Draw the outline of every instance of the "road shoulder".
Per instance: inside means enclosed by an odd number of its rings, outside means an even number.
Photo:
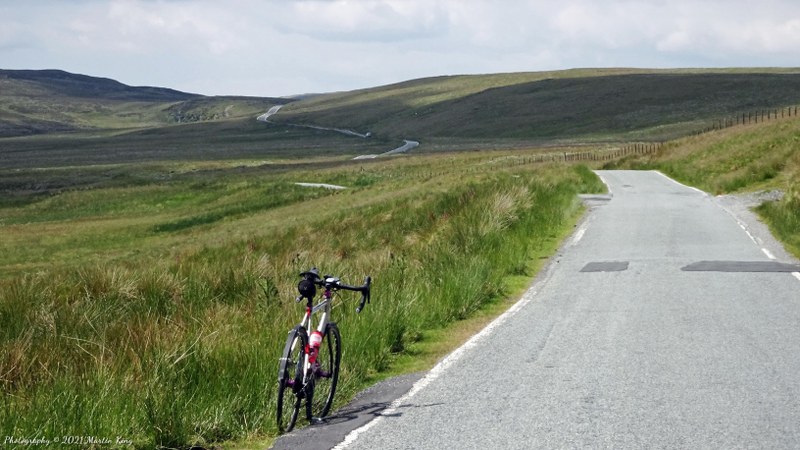
[[[413,385],[424,376],[426,372],[417,372],[391,378],[378,383],[360,393],[347,405],[324,419],[322,423],[311,425],[282,436],[277,439],[272,449],[277,450],[303,449],[308,450],[329,450],[344,440],[350,432],[363,426],[382,414],[392,403],[396,399],[401,397],[410,390]]]

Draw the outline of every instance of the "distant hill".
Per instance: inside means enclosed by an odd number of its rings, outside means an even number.
[[[154,87],[132,87],[111,79],[94,77],[66,72],[59,70],[0,70],[0,79],[15,80],[29,83],[39,87],[43,93],[53,93],[65,97],[75,97],[102,100],[119,100],[153,102],[169,102],[186,100],[203,96],[196,94],[185,93],[173,89]]]
[[[371,89],[318,96],[286,106],[272,119],[277,122],[302,123],[347,128],[384,137],[403,137],[446,146],[448,142],[492,140],[521,140],[537,142],[559,142],[644,139],[661,140],[677,137],[709,126],[714,120],[763,108],[774,108],[800,104],[800,69],[727,69],[705,70],[577,69],[563,71],[439,77],[415,80]]]
[[[82,131],[97,132],[112,130],[126,130],[165,126],[181,123],[227,119],[259,115],[273,105],[288,103],[291,99],[282,99],[247,97],[211,97],[158,87],[132,87],[114,80],[70,73],[58,70],[0,70],[0,137],[6,137]]]
[[[722,118],[800,104],[800,69],[687,69],[661,70],[621,68],[433,77],[347,92],[299,96],[295,98],[211,97],[154,87],[131,87],[113,80],[57,71],[0,71],[0,156],[5,167],[35,167],[183,159],[294,158],[340,155],[344,157],[387,152],[402,144],[403,138],[421,142],[414,152],[509,148],[529,148],[590,143],[668,140],[701,131]],[[256,117],[276,105],[285,105],[266,123],[256,121]],[[348,129],[372,136],[367,139],[347,136],[324,128]]]

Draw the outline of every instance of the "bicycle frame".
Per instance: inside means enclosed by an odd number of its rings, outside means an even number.
[[[313,317],[315,313],[322,311],[315,331],[320,333],[324,339],[325,333],[332,307],[333,293],[331,289],[326,288],[323,293],[323,300],[316,305],[312,305],[312,300],[308,300],[305,313],[299,325],[307,330],[311,330],[313,326]],[[308,382],[312,371],[310,370],[316,361],[316,355],[312,355],[310,342],[310,338],[305,353],[303,381],[304,385]],[[323,344],[320,341],[320,346]]]
[[[290,332],[279,363],[277,426],[282,431],[290,431],[295,425],[301,402],[305,400],[306,415],[309,421],[313,421],[325,417],[332,407],[339,373],[341,357],[341,336],[335,322],[331,322],[332,301],[339,290],[355,291],[363,294],[355,313],[360,313],[369,301],[371,278],[367,276],[363,285],[353,286],[341,283],[339,278],[326,275],[323,280],[316,268],[300,274],[303,278],[298,285],[300,296],[296,298],[297,303],[306,298],[306,308],[301,320]],[[314,306],[314,299],[317,295],[317,286],[322,287],[321,300]],[[318,415],[317,419],[311,415]]]

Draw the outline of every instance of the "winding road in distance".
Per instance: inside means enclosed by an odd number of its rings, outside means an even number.
[[[369,159],[374,159],[378,157],[392,155],[407,152],[421,145],[418,141],[410,140],[404,140],[403,145],[388,151],[378,154],[361,155],[354,158],[354,160]],[[369,138],[372,133],[359,133],[353,130],[319,126],[307,124],[287,124],[290,126],[300,127],[327,131],[331,131],[351,136],[363,138]],[[258,116],[256,120],[267,123],[269,123],[269,117],[278,113],[283,105],[274,105],[267,112]]]
[[[343,434],[331,447],[355,450],[388,449],[496,448],[507,449],[554,448],[800,448],[800,276],[797,261],[773,259],[777,251],[769,251],[711,196],[678,183],[657,172],[603,171],[598,173],[610,187],[611,195],[591,197],[592,210],[552,263],[517,304],[413,385],[412,389],[366,424]],[[333,425],[322,424],[279,439],[275,449],[309,432],[314,438],[301,448],[312,448]]]

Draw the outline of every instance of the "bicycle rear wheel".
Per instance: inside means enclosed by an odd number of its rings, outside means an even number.
[[[289,332],[279,365],[277,411],[277,425],[280,432],[288,432],[292,430],[296,422],[304,394],[303,381],[303,366],[305,362],[305,355],[308,339],[304,327],[298,326]]]
[[[341,356],[341,347],[340,334],[338,328],[335,324],[331,323],[327,325],[317,359],[313,369],[314,374],[311,398],[307,400],[307,415],[310,422],[315,418],[323,418],[328,414],[331,408],[337,386]]]

